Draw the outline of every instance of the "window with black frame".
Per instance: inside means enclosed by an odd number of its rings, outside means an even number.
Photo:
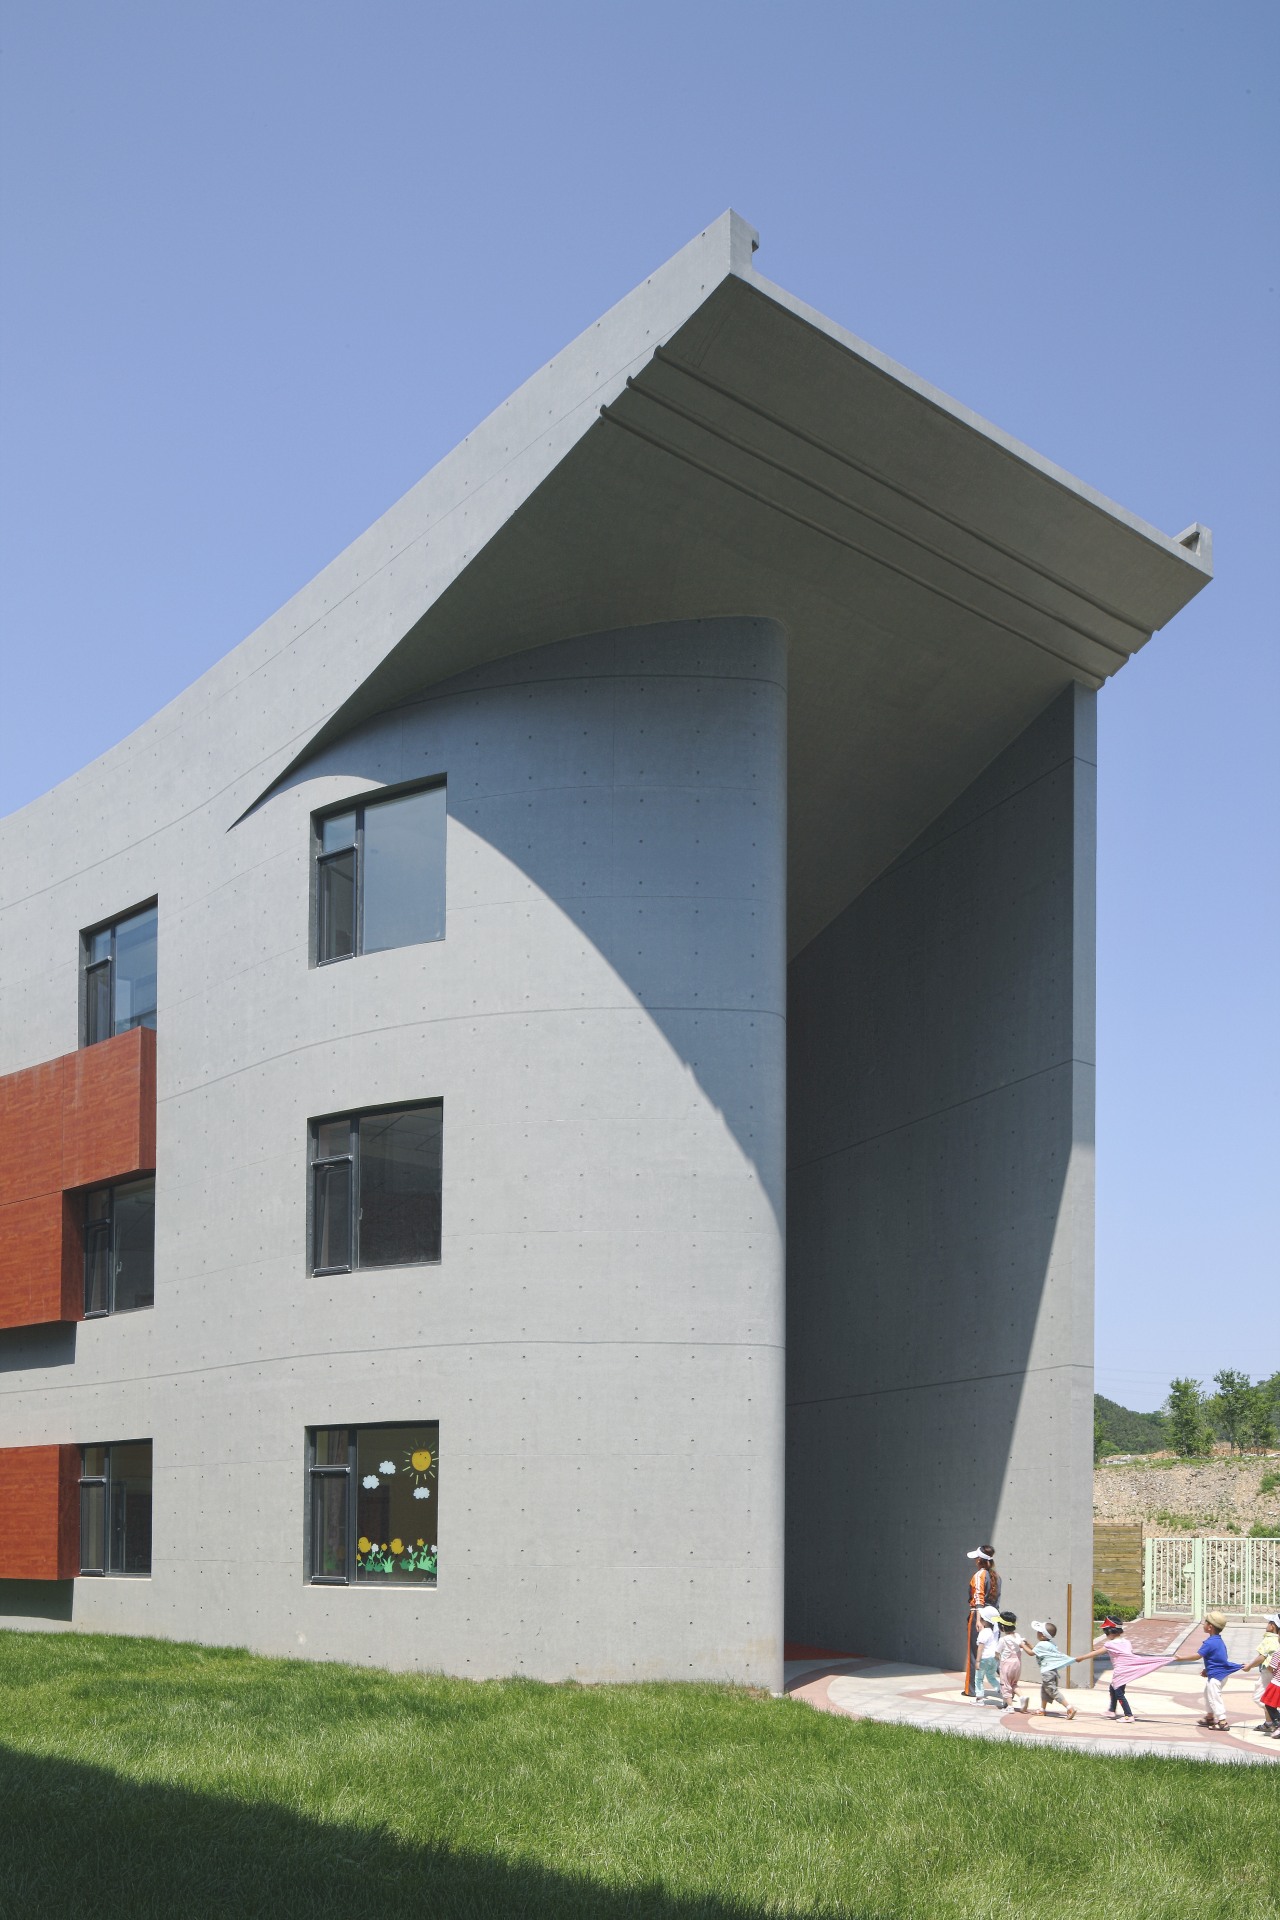
[[[309,1578],[315,1584],[436,1585],[438,1566],[437,1495],[439,1448],[439,1422],[313,1429],[308,1436],[309,1528]]]
[[[90,1318],[154,1305],[155,1189],[154,1177],[88,1192],[85,1202],[85,1317]]]
[[[152,1551],[152,1442],[148,1440],[84,1446],[81,1451],[80,1508],[80,1570],[83,1575],[150,1575]]]
[[[362,954],[443,939],[445,926],[445,851],[447,810],[445,784],[441,783],[383,799],[365,798],[357,805],[317,817],[314,823],[314,856],[316,864],[315,960],[321,965]]]
[[[155,1028],[157,1000],[157,907],[153,904],[119,920],[81,935],[83,985],[83,1045],[92,1045],[140,1026]]]
[[[317,1275],[363,1269],[439,1262],[441,1255],[442,1103],[437,1101],[415,1106],[351,1114],[310,1123],[311,1215],[309,1270]]]

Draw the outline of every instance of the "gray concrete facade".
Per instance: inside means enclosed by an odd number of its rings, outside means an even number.
[[[156,1308],[77,1327],[73,1361],[40,1367],[38,1334],[15,1343],[25,1365],[5,1407],[5,1444],[152,1435],[155,1473],[152,1579],[77,1581],[73,1623],[478,1675],[741,1677],[780,1686],[783,1362],[785,647],[776,627],[747,621],[588,637],[475,671],[327,746],[236,824],[177,818],[146,850],[161,910]],[[447,937],[318,969],[307,964],[309,817],[335,801],[440,772],[448,778]],[[446,1175],[441,1264],[321,1278],[306,1275],[307,1122],[311,1115],[442,1097]],[[304,1434],[309,1427],[418,1418],[440,1421],[440,1585],[433,1590],[312,1587],[304,1581]],[[49,963],[91,910],[85,884],[60,887],[47,917]]]
[[[1087,1587],[1091,1297],[1093,695],[1210,577],[1207,533],[1153,530],[758,275],[748,224],[727,213],[540,370],[344,554],[144,728],[0,827],[0,1075],[76,1048],[80,930],[159,900],[156,1305],[125,1316],[0,1333],[0,1447],[152,1438],[155,1474],[152,1577],[0,1585],[0,1616],[470,1674],[781,1681],[783,1635],[929,1659],[956,1651],[968,1546],[994,1531],[1005,1573],[1033,1612]],[[306,1273],[307,1120],[318,1115],[427,1098],[444,1101],[443,1251],[439,1265],[318,1278]],[[440,1420],[438,1588],[317,1588],[305,1577],[305,1432],[316,1425]],[[445,938],[320,968],[311,965],[311,820],[318,809],[428,776],[448,782]],[[872,1588],[851,1549],[871,1543]]]
[[[792,963],[789,971],[788,1268],[788,1624],[794,1640],[955,1664],[962,1659],[966,1551],[993,1541],[1007,1604],[1024,1617],[1053,1617],[1065,1635],[1069,1585],[1075,1636],[1089,1636],[1092,1588],[1095,696],[1067,690],[917,842]]]

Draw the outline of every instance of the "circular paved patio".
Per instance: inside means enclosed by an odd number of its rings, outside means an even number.
[[[1026,1742],[1109,1754],[1148,1753],[1223,1762],[1280,1762],[1280,1743],[1253,1730],[1263,1716],[1253,1699],[1254,1674],[1231,1676],[1223,1691],[1231,1728],[1227,1734],[1198,1726],[1203,1709],[1201,1671],[1193,1665],[1167,1667],[1129,1684],[1127,1693],[1136,1718],[1131,1723],[1107,1719],[1106,1658],[1098,1660],[1099,1685],[1075,1687],[1068,1696],[1077,1713],[1070,1722],[1061,1711],[1042,1717],[982,1706],[962,1693],[962,1673],[882,1660],[802,1653],[786,1662],[786,1694],[824,1711],[989,1739]],[[1251,1656],[1257,1633],[1251,1628],[1230,1629],[1230,1655],[1237,1660]],[[1021,1691],[1030,1691],[1033,1706],[1039,1698],[1035,1661],[1025,1658]]]

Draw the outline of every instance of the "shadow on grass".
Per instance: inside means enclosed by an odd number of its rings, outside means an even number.
[[[0,1748],[0,1905],[4,1912],[68,1920],[119,1913],[133,1920],[223,1920],[227,1916],[271,1916],[273,1920],[353,1920],[390,1914],[452,1920],[556,1916],[558,1920],[762,1920],[765,1909],[706,1897],[672,1895],[653,1885],[620,1890],[546,1868],[438,1846],[413,1844],[385,1831],[313,1821],[272,1803],[243,1801],[130,1780],[112,1772]],[[770,1920],[788,1920],[775,1906]]]

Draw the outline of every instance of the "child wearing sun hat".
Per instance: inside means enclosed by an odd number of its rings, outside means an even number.
[[[1174,1655],[1175,1664],[1199,1660],[1203,1662],[1205,1714],[1199,1725],[1225,1732],[1230,1729],[1222,1698],[1222,1684],[1230,1674],[1240,1670],[1240,1664],[1229,1660],[1221,1632],[1227,1623],[1227,1616],[1222,1610],[1209,1610],[1204,1617],[1206,1637],[1195,1652]]]

